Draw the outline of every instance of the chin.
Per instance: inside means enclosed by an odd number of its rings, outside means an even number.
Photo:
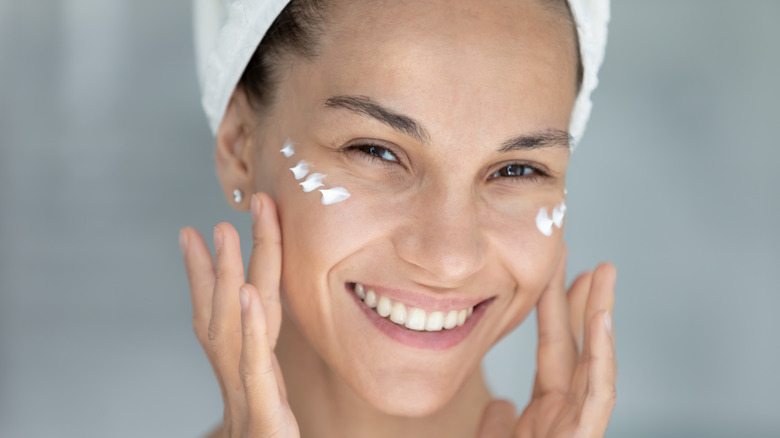
[[[446,388],[439,390],[432,388],[427,388],[422,390],[410,388],[414,385],[408,383],[399,385],[393,385],[393,388],[388,388],[380,394],[371,394],[363,398],[378,410],[385,414],[402,417],[407,417],[418,418],[431,416],[439,411],[446,406],[453,397],[456,391]]]

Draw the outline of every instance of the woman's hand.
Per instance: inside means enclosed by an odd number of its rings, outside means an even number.
[[[187,227],[181,230],[180,239],[190,286],[193,309],[193,325],[195,333],[213,368],[221,389],[224,405],[223,426],[215,435],[225,437],[300,437],[298,425],[287,402],[284,384],[274,350],[282,319],[279,292],[281,265],[281,237],[274,203],[267,195],[255,194],[251,201],[253,244],[248,270],[248,278],[245,283],[239,236],[235,229],[228,223],[220,223],[214,230],[214,245],[216,253],[216,268],[205,242],[196,230]]]
[[[613,265],[606,263],[600,265],[592,272],[583,273],[575,280],[567,294],[565,288],[566,251],[564,250],[556,275],[544,292],[537,306],[538,333],[537,372],[531,400],[519,418],[516,419],[514,406],[507,401],[497,400],[488,405],[483,415],[479,438],[518,437],[563,437],[592,438],[604,436],[616,399],[615,383],[617,375],[614,336],[611,317],[613,308],[616,271]],[[577,347],[584,327],[583,349]]]

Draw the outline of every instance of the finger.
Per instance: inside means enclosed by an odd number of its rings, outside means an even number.
[[[253,238],[253,246],[248,267],[248,283],[255,285],[263,302],[263,306],[265,310],[271,348],[275,347],[279,332],[282,314],[279,293],[281,270],[281,237],[276,210],[273,200],[266,194],[258,193],[252,196],[251,207],[253,222],[252,232]]]
[[[213,369],[222,394],[223,400],[227,403],[227,394],[223,379],[218,370],[210,345],[208,337],[212,308],[212,301],[216,276],[212,257],[205,241],[198,231],[190,227],[184,227],[180,232],[180,244],[185,260],[185,266],[189,282],[193,311],[193,330]]]
[[[588,296],[585,314],[585,321],[592,321],[596,313],[604,311],[612,312],[614,304],[614,291],[616,275],[616,270],[613,264],[607,263],[602,263],[593,271],[591,285]],[[590,339],[590,330],[584,331],[583,348],[583,355],[582,360],[587,360],[588,351],[591,344]]]
[[[242,336],[242,346],[239,367],[241,379],[246,397],[246,401],[251,423],[274,429],[273,421],[281,407],[279,385],[273,362],[273,352],[269,342],[267,321],[262,301],[256,288],[250,284],[244,284],[240,291]]]
[[[207,348],[207,334],[209,321],[211,314],[211,302],[214,289],[215,279],[214,267],[211,254],[204,240],[198,231],[190,227],[186,227],[180,230],[180,244],[184,256],[185,266],[189,282],[193,311],[193,328],[197,338],[203,347]]]
[[[577,345],[581,346],[584,319],[588,295],[591,287],[592,277],[592,272],[586,272],[579,275],[570,287],[567,297],[569,306],[570,318],[570,323],[574,339]]]
[[[238,233],[229,223],[220,223],[214,230],[216,258],[216,276],[215,287],[212,302],[212,313],[209,326],[209,343],[216,366],[216,371],[224,381],[228,389],[234,390],[241,386],[238,374],[238,360],[240,356],[241,329],[240,322],[240,308],[237,297],[240,286],[244,284],[244,273]]]
[[[511,402],[504,400],[494,400],[488,404],[484,412],[479,428],[478,438],[506,438],[511,437],[516,419],[515,407]]]
[[[567,249],[564,245],[553,279],[543,293],[537,306],[538,341],[537,362],[537,376],[536,395],[550,391],[559,391],[564,394],[568,392],[570,382],[577,359],[577,349],[570,326],[568,306],[565,288],[565,269],[567,257]]]
[[[596,313],[589,325],[590,339],[591,344],[589,348],[587,393],[583,405],[580,426],[583,436],[603,436],[607,428],[611,414],[616,402],[616,389],[617,369],[611,313],[607,311],[601,311]]]

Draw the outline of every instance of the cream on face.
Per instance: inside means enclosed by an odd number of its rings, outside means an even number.
[[[323,181],[326,175],[319,173],[315,173],[309,174],[311,163],[301,159],[295,166],[289,169],[297,181],[306,178],[303,182],[299,183],[305,193],[309,193],[320,187],[324,187]],[[318,190],[322,195],[321,201],[323,205],[331,205],[345,200],[352,195],[343,187],[334,187]],[[294,143],[288,138],[280,151],[286,158],[290,158],[295,153],[293,147]]]
[[[300,180],[308,174],[309,170],[309,163],[303,160],[302,160],[297,163],[296,167],[290,168],[296,180]]]
[[[342,187],[334,187],[334,188],[318,190],[322,193],[322,205],[328,205],[343,201],[351,196],[351,195],[347,190]]]
[[[325,186],[322,182],[326,175],[319,173],[311,173],[306,179],[306,180],[300,183],[304,192],[308,193],[320,187]]]
[[[562,201],[559,205],[555,206],[552,211],[552,217],[548,216],[548,212],[547,207],[541,207],[536,217],[536,223],[537,227],[542,234],[548,237],[552,235],[554,226],[560,229],[562,227],[564,218],[565,217],[566,207],[565,201]]]
[[[293,147],[294,143],[289,139],[287,139],[284,144],[282,149],[280,151],[286,158],[290,158],[293,154],[294,156],[294,151]]]

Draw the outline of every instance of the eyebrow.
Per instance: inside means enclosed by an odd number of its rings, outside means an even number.
[[[429,143],[430,139],[429,133],[418,122],[411,118],[397,113],[382,106],[368,96],[334,96],[325,100],[324,105],[329,108],[337,108],[346,109],[359,114],[371,117],[388,126],[398,131],[405,133],[421,143]]]
[[[503,153],[518,150],[525,150],[556,146],[569,148],[575,139],[566,131],[555,129],[551,129],[546,131],[523,135],[513,138],[503,143],[501,147],[498,151]]]
[[[412,118],[395,112],[383,106],[368,96],[360,96],[341,95],[328,98],[323,102],[326,107],[336,109],[345,109],[361,115],[370,117],[396,130],[404,133],[412,137],[421,143],[426,144],[430,142],[430,135],[424,127]],[[527,134],[518,136],[504,142],[497,152],[504,153],[519,150],[525,150],[556,146],[569,148],[574,139],[567,131],[556,129],[550,129],[546,131]]]

